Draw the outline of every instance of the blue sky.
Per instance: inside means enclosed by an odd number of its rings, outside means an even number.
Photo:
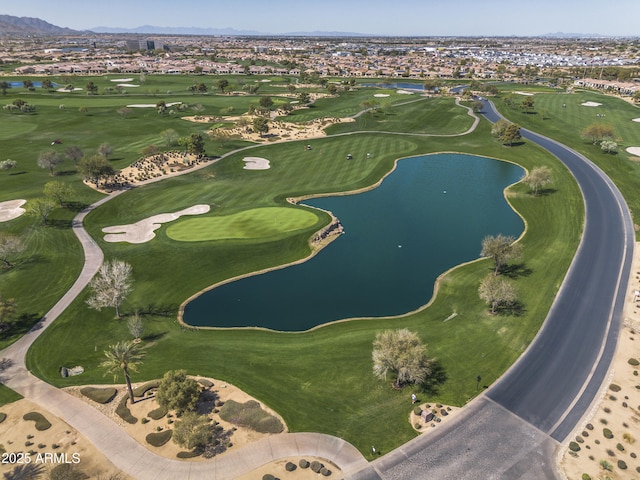
[[[104,1],[69,0],[4,1],[0,13],[18,16],[37,17],[59,26],[81,29],[103,26],[129,28],[144,25],[191,27],[233,28],[239,30],[255,30],[268,33],[282,33],[296,31],[339,31],[389,35],[474,35],[536,35],[554,32],[577,33],[593,33],[622,36],[640,36],[640,0],[455,0],[451,1],[419,0],[398,1],[386,0],[115,0]]]

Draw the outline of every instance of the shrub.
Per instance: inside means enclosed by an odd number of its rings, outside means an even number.
[[[591,476],[586,473],[583,473],[581,477],[581,480],[591,480]]]
[[[623,438],[627,443],[632,444],[635,442],[635,438],[629,433],[627,432],[623,434]]]
[[[573,441],[569,443],[569,450],[574,451],[572,452],[577,452],[581,450],[580,446],[575,442]]]
[[[601,468],[608,471],[612,471],[612,466],[608,461],[603,459],[604,460],[600,460],[599,464]]]
[[[619,385],[615,384],[610,384],[609,389],[613,391],[614,392],[618,392],[622,389],[621,388]]]
[[[143,397],[149,390],[153,389],[157,389],[159,384],[159,380],[154,380],[146,383],[132,390],[135,397]]]
[[[607,428],[604,428],[603,430],[603,434],[605,438],[609,439],[613,438],[613,434],[611,430]]]
[[[291,462],[287,462],[285,466],[286,471],[290,472],[296,470],[296,468],[297,468],[295,464]]]
[[[36,430],[41,431],[47,430],[51,427],[51,423],[41,414],[37,412],[29,412],[23,416],[23,420],[34,421]]]
[[[422,410],[419,406],[415,406],[417,407],[414,407],[413,412],[416,416],[420,416],[422,412]]]
[[[606,450],[607,455],[611,457],[615,457],[615,452],[613,450],[609,449]]]
[[[594,426],[590,423],[589,422],[586,426],[587,429],[589,430],[593,430],[594,428]]]
[[[328,469],[326,467],[322,467],[324,468],[321,468],[320,473],[321,474],[324,476],[330,476],[332,472]]]
[[[581,435],[584,437],[588,437],[589,435],[589,434],[586,430],[584,431],[583,431]]]
[[[33,445],[34,443],[30,441],[26,441],[28,442],[25,442],[25,446],[28,447]]]
[[[144,424],[148,423],[149,421],[149,419],[145,417],[141,419],[141,423]]]
[[[638,457],[637,456],[635,452],[631,452],[630,455],[630,457],[634,459]]]
[[[624,446],[620,443],[619,442],[616,446],[617,449],[622,452],[625,450]]]
[[[150,418],[155,420],[159,420],[165,416],[168,412],[168,410],[164,407],[160,407],[151,411],[147,414]]]
[[[635,358],[630,358],[628,361],[629,364],[633,366],[637,366],[640,365],[640,361],[639,361]]]
[[[0,423],[1,423],[6,419],[7,415],[5,413],[1,412],[0,413]]]
[[[179,452],[176,454],[177,458],[184,459],[194,458],[201,455],[202,451],[198,450],[195,450],[191,451],[183,451]]]
[[[319,461],[312,461],[310,465],[311,470],[315,473],[319,473],[323,466]]]
[[[156,399],[159,405],[171,410],[176,410],[178,414],[194,410],[201,391],[200,385],[194,380],[187,377],[185,370],[174,370],[172,371],[167,371],[160,382],[156,394]]]
[[[229,399],[220,409],[219,416],[224,420],[234,424],[246,427],[261,433],[279,433],[283,431],[283,426],[279,419],[268,413],[262,409],[257,401],[251,400],[245,403],[239,403]]]
[[[579,443],[584,443],[584,439],[580,436],[578,436],[580,435],[576,436],[575,441]]]
[[[633,373],[634,376],[638,376],[639,375],[638,370],[634,370]]]
[[[154,432],[147,435],[145,439],[147,443],[155,447],[159,447],[164,445],[171,439],[172,435],[172,430],[166,430],[161,432]]]
[[[304,469],[309,468],[310,464],[306,459],[301,459],[298,464],[300,467],[300,468]]]
[[[85,387],[80,390],[81,394],[94,401],[97,403],[104,404],[108,403],[113,400],[117,393],[117,389],[113,387],[105,388]]]
[[[617,399],[617,397],[613,395],[609,395],[609,400],[614,401],[618,400]]]
[[[130,424],[134,424],[139,420],[133,416],[127,405],[128,396],[124,396],[117,406],[116,410],[116,414],[126,422]]]
[[[215,385],[214,384],[214,383],[207,379],[201,378],[196,381],[206,388],[210,388]]]
[[[262,480],[276,480],[276,477],[274,475],[270,474],[265,474],[262,476]]]
[[[618,460],[617,464],[619,469],[624,470],[628,469],[627,468],[627,465],[625,461],[623,460]]]

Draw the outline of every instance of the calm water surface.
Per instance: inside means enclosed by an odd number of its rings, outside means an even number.
[[[447,269],[464,262],[478,258],[482,239],[488,235],[501,234],[519,236],[524,228],[523,220],[508,206],[503,194],[504,188],[520,179],[525,172],[518,166],[482,157],[456,154],[438,154],[401,160],[392,174],[376,189],[361,194],[308,200],[306,204],[332,211],[342,222],[346,233],[305,263],[243,279],[216,288],[200,296],[186,306],[184,320],[191,325],[227,327],[256,326],[285,331],[302,331],[324,323],[346,318],[397,315],[419,308],[431,299],[436,278]]]

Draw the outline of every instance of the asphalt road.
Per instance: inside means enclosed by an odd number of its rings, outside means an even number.
[[[584,196],[586,217],[581,244],[541,331],[518,362],[481,397],[472,402],[458,418],[435,435],[419,437],[373,462],[370,469],[353,478],[360,480],[371,479],[530,479],[557,478],[554,453],[559,443],[568,436],[589,408],[604,381],[614,354],[621,323],[623,303],[630,271],[634,244],[634,231],[630,214],[621,194],[609,179],[585,157],[570,149],[549,139],[523,129],[521,133],[524,138],[537,143],[559,158],[575,176]],[[491,104],[485,103],[484,115],[493,123],[500,117]]]

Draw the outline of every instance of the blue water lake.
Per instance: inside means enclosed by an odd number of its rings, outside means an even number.
[[[7,82],[10,86],[12,88],[24,88],[24,86],[23,82],[19,81],[10,81],[12,82]],[[33,81],[33,86],[37,88],[41,88],[42,86],[42,82],[38,81]],[[52,83],[53,87],[56,88],[60,87],[60,85],[53,82]]]
[[[520,236],[525,224],[504,199],[504,189],[521,178],[525,172],[519,166],[483,157],[457,154],[439,154],[403,159],[379,187],[363,193],[308,200],[305,204],[331,211],[343,224],[345,233],[314,257],[303,263],[232,282],[210,290],[186,305],[184,315],[186,323],[197,326],[240,327],[256,326],[283,331],[302,331],[336,320],[359,317],[376,317],[402,314],[419,308],[430,300],[438,276],[455,265],[478,258],[484,236],[500,234]]]
[[[396,89],[415,90],[424,90],[424,85],[415,83],[404,83],[400,82],[386,83],[382,83],[364,83],[360,86],[367,87],[390,88]]]

